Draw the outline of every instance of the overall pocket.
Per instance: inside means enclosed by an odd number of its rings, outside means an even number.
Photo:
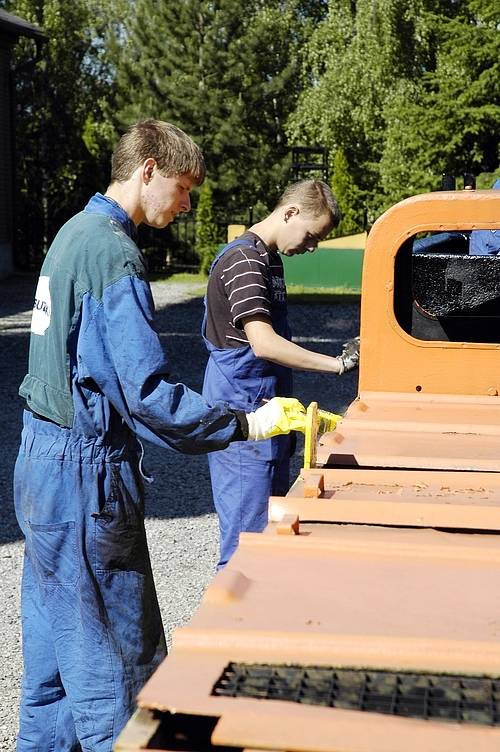
[[[148,559],[144,522],[144,507],[142,485],[128,463],[109,465],[109,489],[100,512],[92,514],[95,520],[95,571],[130,571],[145,572]]]
[[[75,522],[66,522],[54,524],[37,524],[28,522],[27,554],[32,562],[34,569],[41,583],[56,585],[74,585],[78,577],[79,565],[77,558]]]

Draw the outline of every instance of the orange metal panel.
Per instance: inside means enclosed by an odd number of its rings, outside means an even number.
[[[500,471],[500,401],[497,397],[461,396],[442,394],[410,394],[379,392],[364,392],[352,403],[343,419],[334,432],[324,434],[320,439],[316,454],[318,465],[377,466],[389,467]]]
[[[309,471],[304,470],[285,497],[271,497],[269,513],[271,522],[280,522],[287,516],[298,517],[299,521],[349,522],[353,523],[500,531],[500,474],[467,472],[460,473],[417,470],[381,470],[325,468],[321,470]],[[316,495],[310,492],[316,487]]]
[[[286,702],[212,696],[212,687],[229,661],[334,666],[500,675],[500,603],[497,596],[500,577],[500,537],[492,535],[453,534],[429,530],[397,530],[389,528],[327,525],[301,525],[298,536],[277,535],[277,526],[271,524],[264,535],[243,534],[240,546],[225,571],[216,576],[191,624],[175,632],[173,651],[140,693],[139,706],[219,718],[211,743],[251,748],[359,752],[438,750],[499,749],[500,729],[407,719]]]
[[[302,714],[292,715],[286,711],[270,713],[258,708],[245,714],[237,713],[222,717],[215,730],[212,738],[215,744],[261,749],[264,743],[267,749],[292,750],[303,752],[408,752],[413,749],[422,752],[484,752],[496,749],[500,740],[499,731],[495,729],[464,728],[458,724],[450,724],[445,727],[440,723],[407,719],[392,718],[375,714],[361,714],[353,711],[332,709],[330,719],[318,714],[305,718]]]
[[[500,196],[498,191],[462,191],[424,194],[410,198],[394,206],[376,221],[367,239],[363,269],[361,314],[360,392],[405,392],[415,394],[416,388],[420,387],[418,394],[493,395],[500,394],[500,345],[453,342],[422,341],[413,338],[402,330],[395,318],[393,302],[395,256],[404,241],[421,231],[468,230],[481,228],[500,229]]]
[[[372,527],[305,525],[298,536],[244,534],[229,567],[216,576],[191,624],[175,633],[174,650],[188,650],[214,652],[232,660],[265,660],[308,663],[430,669],[500,674],[500,603],[497,596],[500,573],[500,538],[492,535],[456,535],[434,531],[396,530]],[[226,594],[212,598],[212,588]],[[155,676],[161,681],[161,669]]]

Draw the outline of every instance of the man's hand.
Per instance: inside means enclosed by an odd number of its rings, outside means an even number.
[[[248,440],[255,440],[266,439],[281,434],[287,434],[293,430],[305,431],[306,411],[303,405],[296,398],[287,398],[275,397],[254,412],[247,414],[248,428]]]
[[[360,337],[358,336],[348,340],[348,341],[343,344],[343,349],[341,355],[337,356],[340,368],[339,369],[339,375],[343,374],[344,372],[349,371],[358,366],[359,360]]]

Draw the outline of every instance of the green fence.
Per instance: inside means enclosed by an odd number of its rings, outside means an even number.
[[[300,285],[305,287],[346,288],[353,290],[360,290],[363,258],[364,251],[360,248],[334,248],[320,247],[313,254],[307,253],[302,255],[289,257],[281,256],[284,265],[286,285]]]

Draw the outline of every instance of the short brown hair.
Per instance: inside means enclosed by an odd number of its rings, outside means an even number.
[[[131,125],[121,138],[114,151],[111,160],[111,182],[122,182],[128,180],[139,165],[149,158],[154,158],[161,173],[166,177],[188,174],[193,180],[196,185],[201,185],[205,176],[205,163],[201,150],[187,134],[176,126],[166,122],[153,119],[148,119]]]
[[[337,202],[329,187],[325,182],[318,180],[302,180],[288,186],[278,201],[275,210],[289,203],[297,203],[307,215],[317,217],[329,212],[333,229],[339,224],[341,217],[340,210]]]

